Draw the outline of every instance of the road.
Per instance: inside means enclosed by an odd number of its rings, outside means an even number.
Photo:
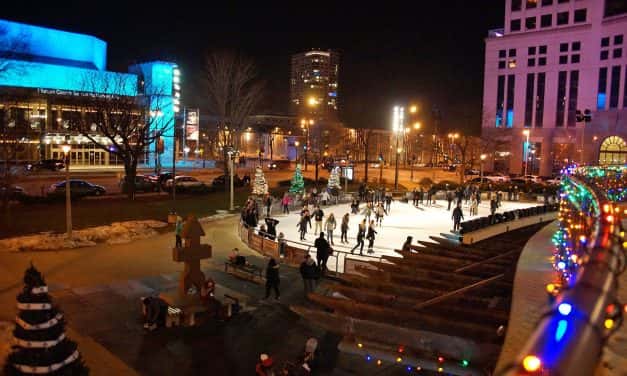
[[[24,188],[29,195],[43,195],[51,185],[65,179],[65,172],[59,172],[49,172],[35,173],[18,177],[16,184]],[[71,171],[71,178],[87,180],[92,183],[104,186],[108,194],[120,194],[119,182],[125,173],[121,170]],[[408,187],[412,187],[425,177],[435,181],[444,180],[458,181],[459,177],[454,173],[444,171],[440,168],[419,168],[414,170],[413,184],[410,182],[411,170],[404,168],[399,168],[399,184]],[[177,169],[178,174],[190,175],[210,185],[214,178],[223,174],[223,170],[215,168],[207,169]],[[290,180],[294,173],[293,165],[290,169],[280,170],[265,170],[264,174],[270,186],[276,186],[279,181]],[[384,167],[382,176],[385,182],[394,183],[394,167]],[[377,184],[381,171],[377,168],[369,168],[369,181]],[[254,169],[246,167],[237,169],[237,175],[242,176],[248,173],[254,180]],[[354,177],[361,181],[364,175],[362,164],[355,166]],[[314,166],[308,166],[308,171],[303,171],[303,175],[308,178],[313,179],[315,175]],[[319,168],[319,177],[327,179],[329,174],[326,169]],[[152,172],[148,170],[140,170],[139,174]]]

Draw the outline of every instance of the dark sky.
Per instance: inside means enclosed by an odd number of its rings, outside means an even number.
[[[220,5],[216,2],[204,2],[209,10],[179,2],[159,3],[128,0],[122,3],[109,2],[43,2],[37,5],[14,1],[2,6],[0,17],[12,20],[94,35],[108,42],[109,69],[125,71],[128,64],[149,59],[172,60],[182,67],[184,86],[183,98],[186,104],[203,107],[203,60],[206,52],[217,49],[234,49],[246,54],[256,62],[261,78],[266,81],[266,96],[260,108],[261,112],[286,113],[288,109],[290,54],[312,48],[336,48],[342,53],[340,73],[340,99],[341,119],[350,127],[389,127],[391,107],[394,103],[418,101],[427,124],[433,105],[441,110],[443,128],[478,131],[481,109],[484,39],[489,29],[502,26],[505,0],[464,1],[460,0],[418,0],[396,8],[381,1],[370,7],[367,2],[298,2],[298,6],[257,4]]]

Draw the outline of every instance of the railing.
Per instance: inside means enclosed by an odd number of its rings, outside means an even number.
[[[616,331],[622,322],[623,306],[617,301],[618,277],[625,267],[624,234],[619,219],[622,213],[616,202],[624,199],[623,195],[611,195],[627,188],[626,168],[611,168],[605,169],[589,167],[576,170],[573,177],[563,176],[560,197],[560,227],[553,239],[555,244],[554,265],[558,277],[555,283],[547,285],[547,291],[553,302],[549,311],[543,315],[515,363],[510,365],[503,373],[507,375],[530,374],[555,375],[593,375],[608,337]]]
[[[304,260],[306,254],[312,254],[315,259],[316,249],[313,245],[285,239],[284,252],[281,256],[279,242],[268,238],[269,234],[261,232],[241,221],[238,223],[238,233],[241,240],[254,250],[266,256],[275,258],[277,260],[281,259],[283,263],[294,266],[299,266]],[[343,273],[354,274],[359,274],[359,267],[364,268],[377,269],[369,262],[382,262],[382,256],[355,255],[349,252],[338,250],[334,250],[333,255],[329,257],[327,264],[328,271],[334,273],[336,277]]]

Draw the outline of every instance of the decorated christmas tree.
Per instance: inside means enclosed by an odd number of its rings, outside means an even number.
[[[297,164],[294,176],[292,180],[291,181],[291,185],[289,191],[291,193],[296,193],[301,194],[304,190],[304,182],[301,170],[300,164]]]
[[[331,171],[328,181],[328,188],[331,189],[341,189],[339,174],[339,167],[334,167]]]
[[[48,289],[40,272],[32,266],[26,270],[24,277],[24,287],[22,291],[17,297],[17,306],[19,312],[16,318],[16,325],[13,333],[15,341],[11,352],[8,356],[4,369],[4,375],[25,375],[40,374],[57,376],[66,375],[89,375],[89,370],[85,365],[77,348],[77,344],[66,337],[64,331],[65,321],[62,313],[55,308],[48,293]]]
[[[256,195],[262,196],[268,193],[268,185],[267,183],[261,167],[257,165],[255,173],[255,178],[252,191],[253,194]]]

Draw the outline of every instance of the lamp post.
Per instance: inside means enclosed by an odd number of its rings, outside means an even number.
[[[298,148],[300,144],[300,142],[299,141],[295,141],[294,146],[295,144],[295,159],[297,165],[298,163]]]
[[[66,224],[67,238],[70,239],[72,238],[72,222],[71,199],[71,188],[69,170],[71,145],[63,145],[62,149],[64,153],[65,161],[65,178],[66,208]]]
[[[524,150],[525,164],[524,175],[526,176],[528,172],[528,155],[529,143],[529,139],[530,131],[527,129],[523,131],[523,135],[527,136],[526,137],[526,140]]]
[[[396,147],[397,155],[396,153],[395,172],[395,182],[394,184],[395,190],[398,190],[398,177],[399,173],[398,168],[398,162],[400,155],[399,138],[399,134],[404,131],[404,107],[400,106],[394,106],[393,111],[393,117],[392,122],[393,128],[396,138]]]
[[[230,205],[229,210],[233,211],[235,209],[234,206],[234,163],[237,158],[238,158],[239,154],[240,153],[232,149],[227,152],[229,157],[230,187]]]
[[[483,168],[484,162],[487,156],[485,155],[487,154],[481,154],[480,157],[481,162],[480,163],[480,184],[484,183],[483,182]]]
[[[184,165],[186,162],[188,154],[190,151],[190,147],[186,146],[183,148],[184,154]]]

